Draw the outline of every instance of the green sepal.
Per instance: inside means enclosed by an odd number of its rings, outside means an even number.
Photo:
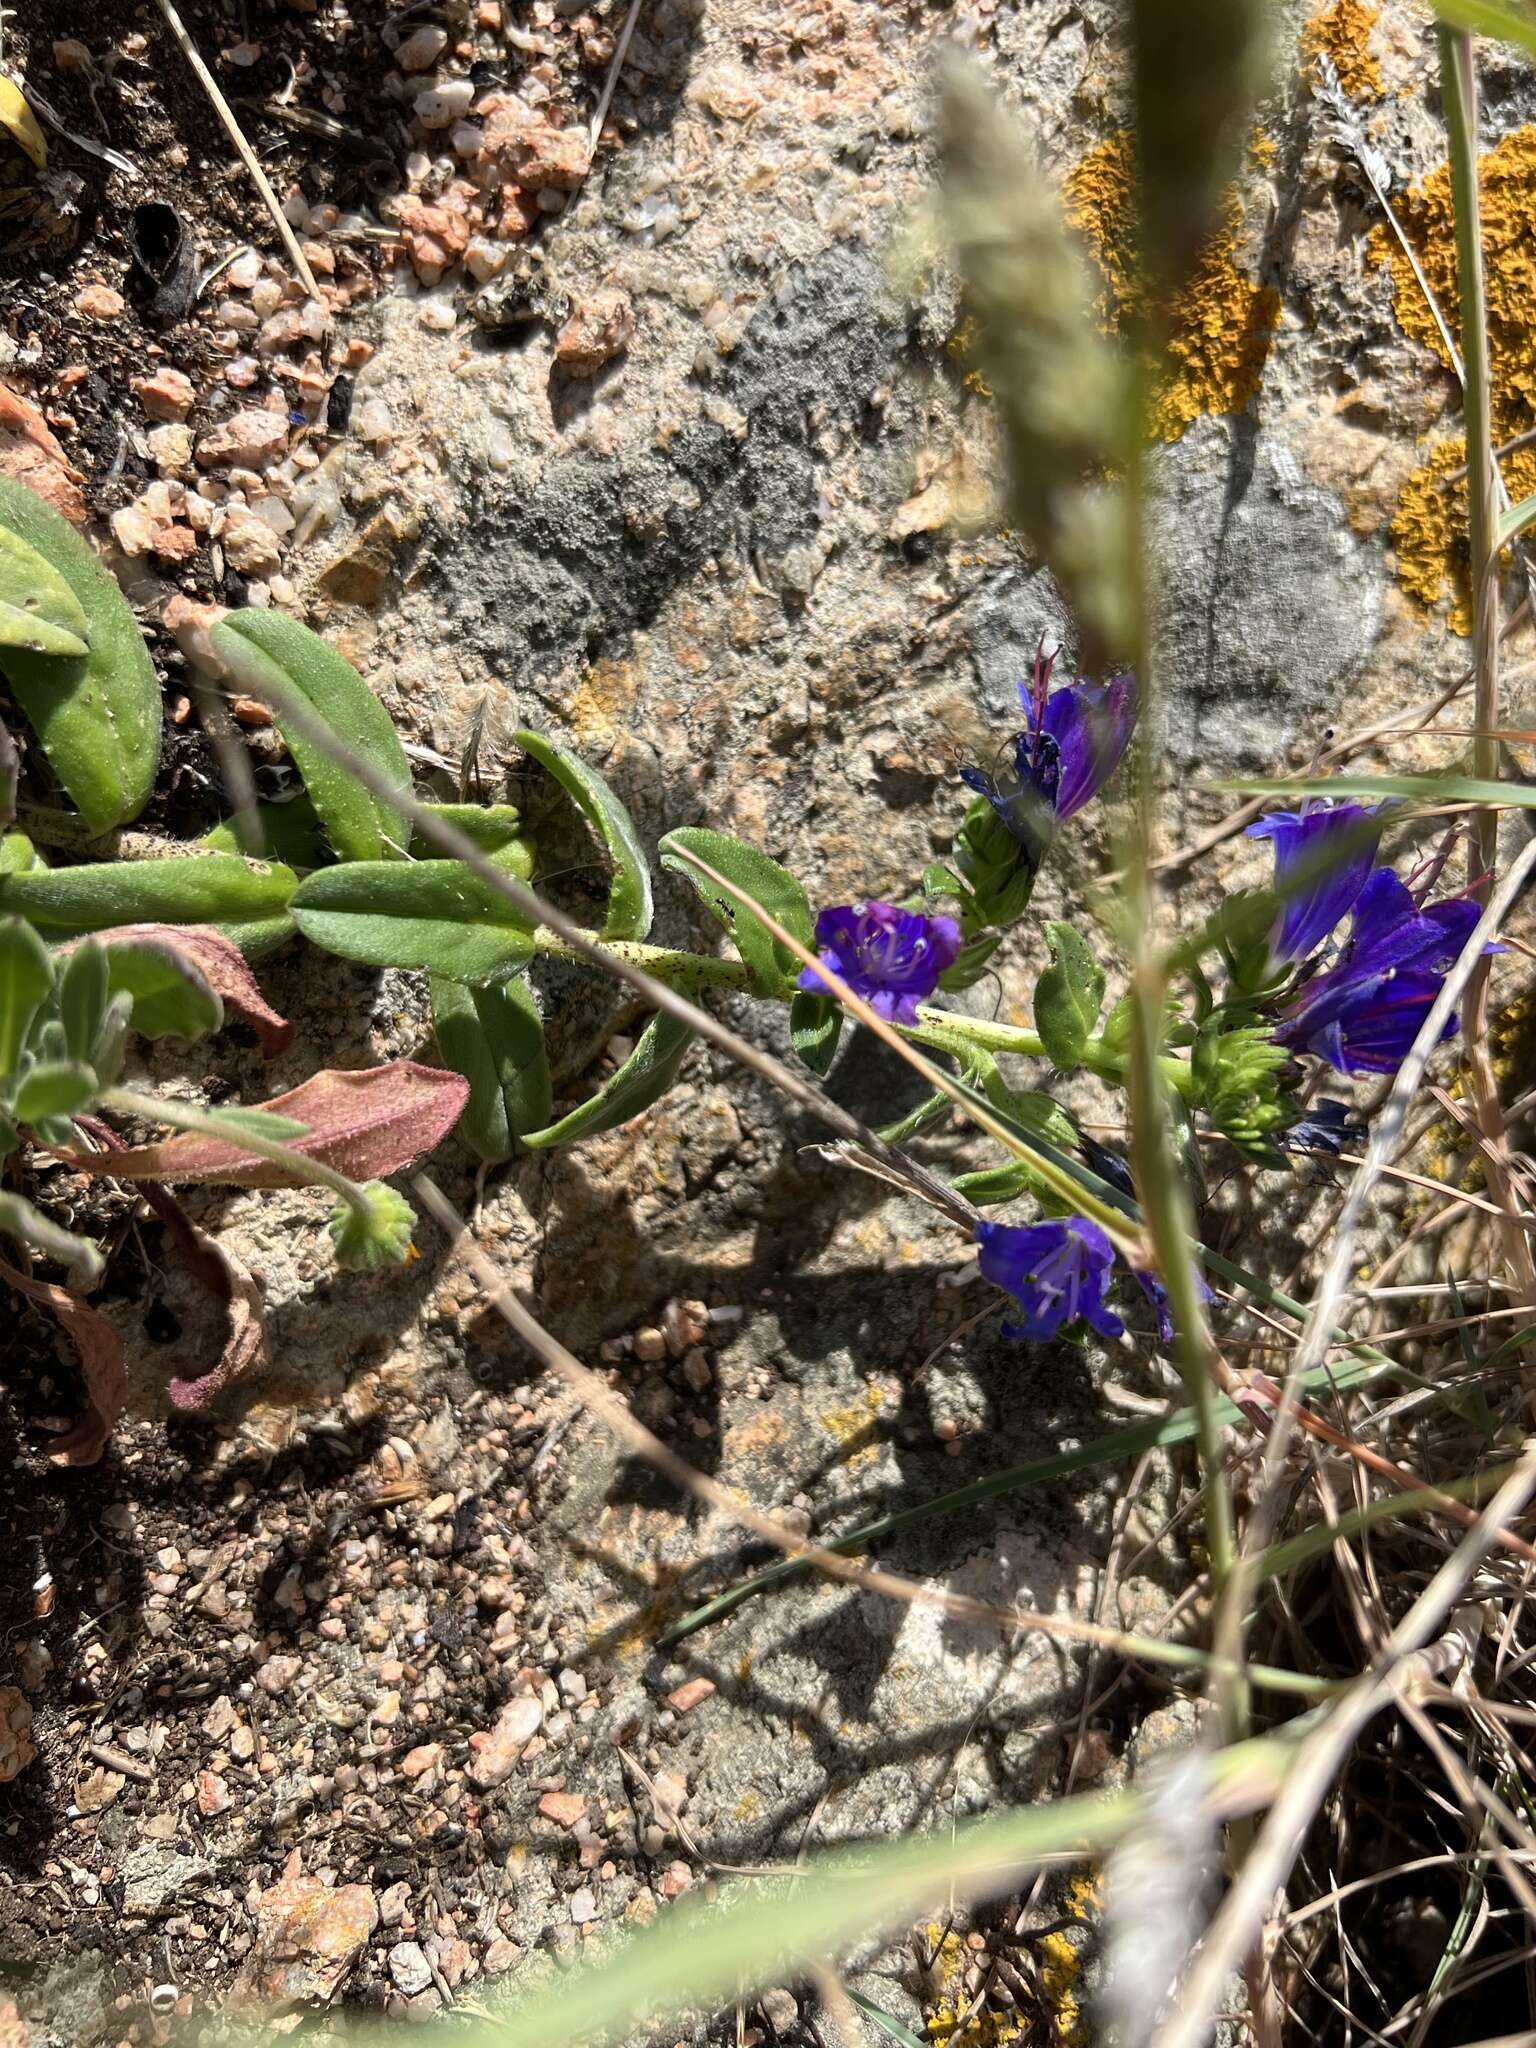
[[[805,963],[779,941],[761,920],[685,859],[688,852],[694,852],[763,909],[808,950],[813,946],[814,920],[805,890],[796,878],[771,857],[727,835],[702,828],[683,827],[668,832],[659,843],[661,865],[686,877],[730,936],[752,977],[753,992],[770,998],[791,995]]]
[[[300,695],[311,717],[379,774],[391,788],[410,793],[411,768],[390,716],[355,668],[318,636],[284,613],[248,608],[226,616],[210,635],[214,649],[243,687],[267,703],[329,838],[342,861],[404,861],[410,837],[405,816],[389,802],[376,797],[356,776],[301,731],[286,703],[288,691]]]
[[[967,908],[967,925],[1007,927],[1017,922],[1028,908],[1038,866],[1006,827],[988,798],[978,796],[967,808],[953,851],[955,865],[971,891],[971,901]]]
[[[1048,1057],[1059,1070],[1070,1073],[1082,1064],[1102,1003],[1107,976],[1086,942],[1071,924],[1052,920],[1045,927],[1053,962],[1037,980],[1034,999],[1034,1023]]]
[[[43,555],[72,593],[85,619],[86,652],[65,656],[0,645],[0,665],[53,770],[92,834],[102,834],[134,817],[148,800],[158,762],[162,724],[161,690],[138,624],[119,588],[81,536],[43,500],[10,479],[0,475],[0,526]]]
[[[610,939],[643,939],[649,933],[655,912],[651,876],[641,841],[629,813],[603,777],[587,763],[547,737],[521,728],[512,737],[561,787],[582,814],[608,854],[612,870],[607,910],[599,936]]]
[[[373,966],[424,970],[445,978],[475,984],[497,983],[524,966],[534,953],[531,928],[504,898],[460,861],[441,859],[409,863],[356,861],[317,871],[304,879],[292,898],[292,913],[306,938],[336,955]]]
[[[417,1216],[403,1195],[383,1181],[376,1180],[363,1184],[359,1192],[366,1198],[366,1212],[344,1198],[338,1199],[328,1226],[338,1261],[342,1268],[368,1270],[403,1262],[409,1253]]]
[[[471,1092],[456,1129],[479,1157],[493,1164],[512,1158],[525,1134],[547,1127],[552,1105],[552,1086],[542,1021],[535,996],[523,979],[513,979],[495,986],[475,988],[433,976],[431,992],[435,1035],[444,1063],[468,1080]]]
[[[839,1044],[844,1012],[833,996],[821,996],[798,990],[791,1001],[789,1019],[792,1042],[795,1053],[808,1068],[819,1076],[825,1076],[830,1069]]]
[[[658,1013],[650,1019],[628,1058],[595,1095],[552,1126],[525,1134],[523,1142],[530,1149],[547,1149],[589,1137],[624,1124],[653,1104],[671,1087],[694,1038],[691,1027],[666,1013]]]

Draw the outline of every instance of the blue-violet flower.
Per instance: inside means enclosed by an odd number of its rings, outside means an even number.
[[[909,1025],[916,1022],[918,1005],[932,996],[943,973],[956,962],[961,946],[961,931],[955,919],[912,912],[880,901],[826,908],[817,917],[815,937],[821,963],[869,1003],[876,1013],[889,1021]],[[828,987],[816,968],[806,967],[799,976],[798,987],[809,994],[826,994]]]
[[[979,1221],[975,1227],[981,1273],[990,1282],[1013,1296],[1023,1315],[1002,1325],[1005,1336],[1034,1342],[1054,1338],[1062,1328],[1083,1320],[1106,1338],[1122,1335],[1124,1323],[1107,1307],[1106,1296],[1114,1264],[1114,1249],[1105,1231],[1086,1217],[1070,1217],[1022,1227]]]
[[[1009,764],[995,776],[971,767],[959,771],[967,785],[987,798],[1032,865],[1038,864],[1059,825],[1085,806],[1109,781],[1127,749],[1136,722],[1138,693],[1135,675],[1126,672],[1101,685],[1078,678],[1052,693],[1049,686],[1056,655],[1037,652],[1032,683],[1018,686],[1028,725],[1013,739]]]
[[[1275,889],[1281,898],[1281,911],[1268,941],[1272,973],[1310,958],[1353,907],[1371,875],[1378,851],[1371,821],[1380,819],[1378,809],[1354,804],[1317,803],[1296,812],[1274,812],[1249,827],[1246,836],[1273,840],[1275,857]]]

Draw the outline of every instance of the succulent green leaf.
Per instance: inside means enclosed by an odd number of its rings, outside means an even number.
[[[1082,936],[1069,924],[1051,920],[1045,927],[1053,962],[1038,978],[1034,1003],[1035,1025],[1049,1058],[1061,1071],[1071,1072],[1081,1064],[1102,1004],[1107,976]]]
[[[395,788],[410,792],[410,766],[389,714],[351,664],[296,620],[270,610],[247,609],[227,616],[211,633],[212,645],[244,689],[270,705],[277,726],[303,776],[308,794],[338,855],[344,862],[404,860],[410,831],[401,812],[371,794],[358,778],[302,733],[286,704],[291,693],[301,697],[310,714]]]
[[[151,1040],[171,1036],[190,1041],[219,1029],[223,1021],[223,1002],[195,962],[164,939],[115,940],[105,951],[110,993],[128,995],[132,1003],[132,1029]]]
[[[88,626],[83,606],[60,574],[37,549],[10,528],[0,524],[0,645],[45,655],[79,657],[88,654]]]
[[[292,916],[284,912],[263,918],[221,921],[216,928],[237,946],[248,961],[259,959],[275,951],[295,936],[299,928]]]
[[[693,852],[771,915],[805,947],[813,946],[814,922],[806,892],[797,879],[769,856],[728,836],[707,829],[683,827],[669,832],[659,844],[662,865],[685,876],[729,934],[752,976],[755,993],[766,996],[785,996],[793,990],[804,963],[772,936],[765,924],[685,858]]]
[[[42,865],[31,841],[24,833],[10,832],[0,836],[0,876],[15,873],[23,873]]]
[[[28,923],[10,916],[0,922],[0,1080],[14,1072],[34,1016],[54,987],[54,968],[45,945]]]
[[[797,1056],[815,1073],[823,1077],[829,1070],[839,1043],[843,1014],[841,1006],[834,997],[816,995],[798,990],[790,1005],[790,1027],[793,1046]]]
[[[651,875],[640,839],[629,813],[601,775],[578,757],[542,735],[523,729],[513,734],[517,744],[554,778],[575,804],[608,853],[612,868],[608,906],[600,936],[611,939],[643,939],[650,930],[654,912]]]
[[[504,898],[459,861],[437,860],[413,863],[351,862],[311,874],[298,888],[291,908],[301,931],[310,941],[344,957],[372,966],[423,969],[447,979],[478,984],[501,981],[524,966],[534,951],[530,928]]]
[[[73,867],[0,876],[0,913],[22,914],[51,937],[134,923],[222,924],[278,917],[285,911],[297,881],[292,870],[282,864],[250,861],[229,854],[209,853],[166,859],[86,864]]]
[[[105,948],[92,939],[78,944],[70,954],[59,977],[59,1013],[69,1054],[73,1059],[89,1062],[102,1028],[110,992]]]
[[[520,879],[530,880],[533,872],[533,844],[524,832],[521,812],[513,805],[429,804],[422,806],[429,814],[467,837],[477,848]],[[412,842],[413,855],[420,859],[441,858],[441,850],[418,830]]]
[[[552,1126],[524,1134],[523,1142],[529,1149],[547,1149],[592,1136],[624,1124],[657,1101],[674,1082],[694,1036],[692,1028],[664,1012],[651,1017],[628,1059],[594,1096]]]
[[[14,1117],[23,1125],[35,1125],[41,1120],[56,1117],[68,1118],[86,1109],[96,1097],[99,1086],[97,1077],[89,1066],[78,1062],[53,1062],[32,1067],[18,1085],[12,1106]]]
[[[0,476],[0,528],[44,557],[73,595],[86,621],[86,651],[66,656],[0,643],[0,670],[37,735],[52,768],[92,833],[101,834],[135,816],[149,796],[158,759],[162,718],[160,688],[137,622],[113,578],[101,567],[90,547],[59,514],[23,486]]]
[[[495,1164],[511,1158],[525,1134],[547,1126],[552,1104],[552,1086],[542,1022],[536,998],[524,980],[514,978],[495,986],[474,988],[434,976],[430,987],[437,1043],[444,1061],[469,1082],[470,1094],[457,1129],[480,1158]]]

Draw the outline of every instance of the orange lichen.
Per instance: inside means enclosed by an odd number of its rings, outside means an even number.
[[[1280,309],[1278,293],[1243,273],[1236,260],[1242,217],[1236,193],[1230,193],[1197,268],[1171,310],[1165,363],[1152,399],[1149,424],[1153,438],[1174,442],[1201,415],[1240,411],[1257,392]],[[1096,147],[1070,172],[1066,186],[1065,217],[1087,240],[1105,280],[1098,311],[1105,332],[1123,331],[1136,304],[1136,272],[1133,138],[1123,129]]]
[[[1363,0],[1332,0],[1332,4],[1320,9],[1304,26],[1301,42],[1303,53],[1311,59],[1325,54],[1334,65],[1342,89],[1353,99],[1385,97],[1385,82],[1379,62],[1370,47],[1370,39],[1381,10]]]
[[[1479,160],[1494,440],[1502,444],[1536,427],[1536,256],[1528,228],[1536,198],[1536,125],[1513,130]],[[1451,590],[1450,626],[1458,633],[1470,632],[1464,488],[1443,482],[1465,462],[1463,443],[1446,441],[1435,447],[1404,484],[1391,527],[1402,586],[1427,607]],[[1453,333],[1460,326],[1449,166],[1442,166],[1410,191],[1399,204],[1400,217],[1426,279]],[[1384,223],[1373,229],[1368,247],[1371,260],[1390,266],[1395,315],[1404,332],[1429,348],[1449,370],[1450,354],[1406,255]],[[1522,448],[1501,461],[1506,486],[1516,500],[1536,489],[1536,456]]]

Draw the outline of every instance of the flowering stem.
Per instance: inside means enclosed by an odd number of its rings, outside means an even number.
[[[347,1203],[360,1218],[368,1221],[372,1212],[364,1190],[340,1172],[276,1140],[259,1136],[242,1124],[237,1130],[215,1112],[115,1087],[100,1096],[101,1106],[118,1114],[132,1116],[239,1145],[250,1152],[292,1173],[297,1183],[326,1187]]]
[[[616,958],[640,968],[673,989],[691,994],[712,986],[746,992],[751,986],[750,972],[743,962],[624,940],[604,940],[605,951]],[[588,955],[547,926],[541,925],[532,934],[534,944],[543,956],[589,964]]]

